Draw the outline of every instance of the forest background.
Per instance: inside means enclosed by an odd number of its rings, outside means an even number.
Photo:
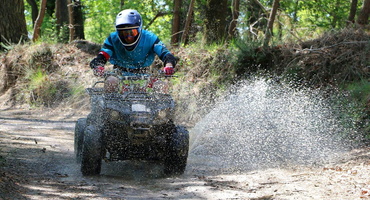
[[[153,0],[131,1],[117,0],[101,1],[65,0],[1,0],[0,16],[4,19],[0,21],[1,65],[1,76],[3,81],[0,85],[0,94],[8,94],[10,105],[26,103],[32,106],[56,106],[61,101],[77,101],[77,96],[82,96],[83,87],[70,79],[59,79],[66,76],[56,72],[61,66],[78,64],[87,67],[89,62],[96,54],[107,35],[114,30],[114,20],[117,13],[123,9],[132,8],[138,10],[143,18],[143,28],[155,32],[179,59],[178,72],[179,78],[174,81],[174,87],[179,93],[174,96],[180,101],[190,96],[196,102],[200,99],[212,101],[230,85],[257,73],[267,77],[274,77],[301,86],[325,90],[334,88],[348,94],[348,98],[353,102],[356,112],[351,114],[360,124],[366,136],[370,134],[370,74],[370,43],[369,28],[370,0],[293,0],[289,1],[269,0]],[[201,116],[194,105],[194,117],[193,122]],[[61,54],[68,58],[63,61],[57,59]]]

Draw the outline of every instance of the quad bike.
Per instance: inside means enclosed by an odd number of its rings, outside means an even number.
[[[94,84],[92,88],[87,88],[87,92],[90,97],[91,111],[87,118],[81,118],[76,122],[74,144],[76,160],[81,164],[81,171],[83,175],[98,175],[101,171],[102,160],[109,161],[135,160],[150,161],[157,161],[164,165],[164,173],[167,175],[179,175],[184,173],[186,167],[189,147],[189,134],[185,127],[175,125],[173,121],[175,102],[169,94],[162,93],[146,87],[153,82],[153,78],[148,75],[141,75],[123,76],[115,71],[109,75],[113,74],[120,79],[121,92],[106,93],[103,87],[96,87],[105,81],[99,81]]]

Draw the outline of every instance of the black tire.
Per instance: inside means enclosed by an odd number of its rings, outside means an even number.
[[[100,174],[101,170],[102,158],[102,135],[101,131],[100,131],[93,126],[89,125],[91,126],[87,126],[84,132],[84,136],[82,152],[81,157],[81,171],[84,176],[95,175],[96,175]]]
[[[170,140],[167,150],[168,155],[165,160],[164,165],[164,173],[167,175],[180,175],[184,173],[186,167],[189,147],[189,134],[185,127],[181,126],[177,126],[173,131],[174,131]]]
[[[81,157],[83,142],[84,135],[84,131],[87,125],[87,119],[85,118],[82,118],[78,119],[75,126],[74,139],[74,151],[77,163],[81,163]]]

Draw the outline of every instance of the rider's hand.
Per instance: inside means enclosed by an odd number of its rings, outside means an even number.
[[[104,76],[104,67],[102,66],[98,66],[93,69],[94,73],[95,76],[99,76],[100,77]]]
[[[173,75],[174,73],[174,68],[172,64],[171,63],[167,63],[165,67],[164,66],[163,70],[166,76],[167,75]]]
[[[90,66],[93,70],[94,69],[100,66],[104,66],[106,64],[107,60],[102,54],[97,54],[99,55],[90,62]]]

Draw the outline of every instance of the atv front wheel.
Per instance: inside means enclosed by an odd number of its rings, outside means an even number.
[[[168,155],[165,160],[164,165],[164,173],[167,175],[180,175],[184,173],[186,167],[189,147],[189,134],[185,127],[181,126],[177,126],[173,133],[170,141],[168,147],[168,152],[167,150]]]
[[[87,126],[84,132],[84,136],[82,152],[81,157],[81,171],[84,176],[92,175],[96,175],[100,174],[101,170],[102,158],[102,135],[101,131],[100,131],[93,126]]]
[[[84,133],[84,131],[87,125],[87,119],[85,118],[82,118],[78,119],[75,126],[74,139],[74,151],[76,159],[76,160],[79,164],[81,161],[81,155],[83,143]]]

